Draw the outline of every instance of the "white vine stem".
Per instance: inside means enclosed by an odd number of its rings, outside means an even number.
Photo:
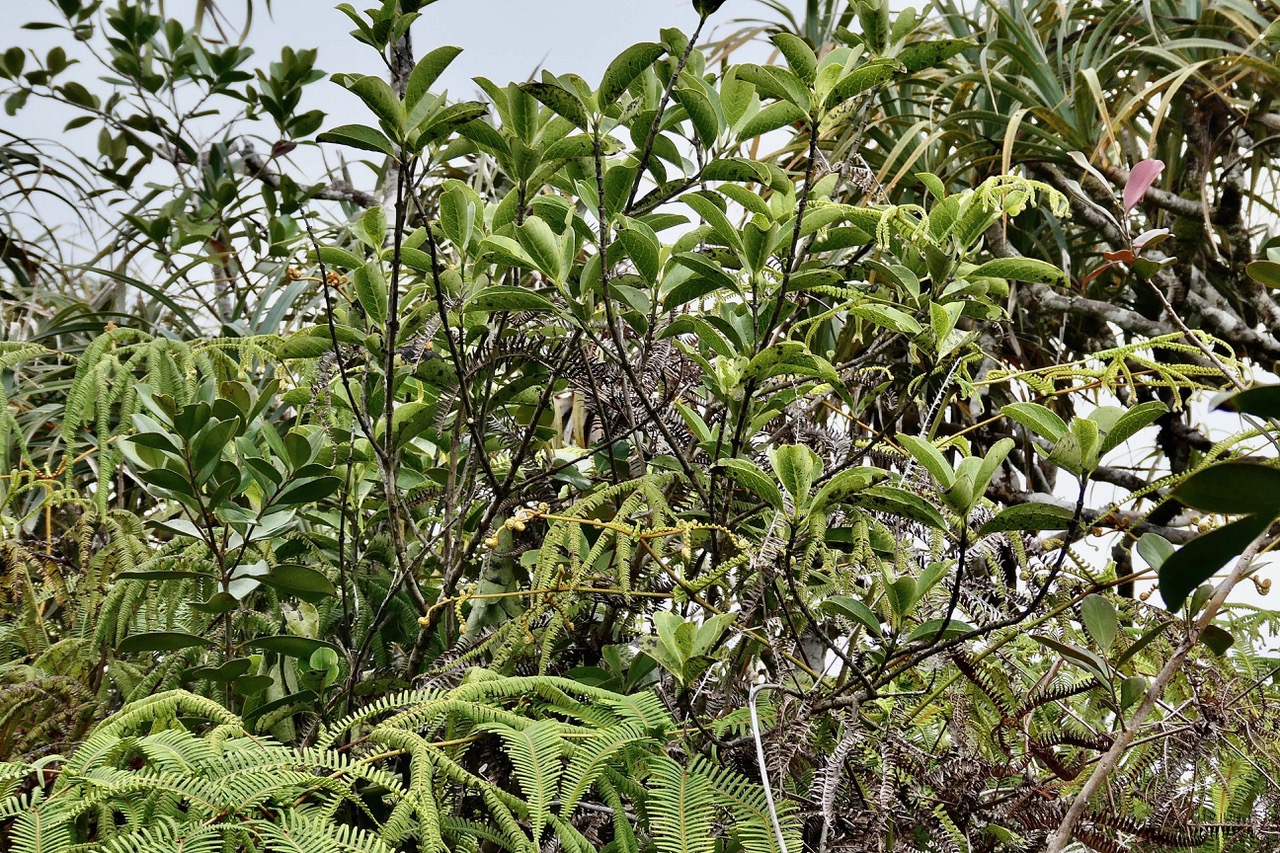
[[[757,696],[760,691],[766,689],[779,689],[781,685],[766,683],[752,686],[749,695],[749,711],[759,770],[773,828],[775,832],[780,853],[788,853],[788,849],[783,831],[777,813],[764,752],[757,708]]]
[[[1198,643],[1202,634],[1215,617],[1230,593],[1243,577],[1253,560],[1269,540],[1269,532],[1265,532],[1254,539],[1237,560],[1229,576],[1219,583],[1209,601],[1184,640],[1165,664],[1144,695],[1136,711],[1115,739],[1110,749],[1100,758],[1091,775],[1075,798],[1060,825],[1048,841],[1044,853],[1063,853],[1090,800],[1104,784],[1132,743],[1139,729],[1185,661],[1189,653]]]

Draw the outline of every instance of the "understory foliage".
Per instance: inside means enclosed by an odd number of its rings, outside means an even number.
[[[597,80],[547,71],[522,84],[475,78],[473,99],[446,97],[440,83],[460,49],[413,44],[434,0],[345,6],[355,44],[382,57],[386,75],[326,74],[303,45],[261,65],[247,46],[255,12],[203,0],[187,18],[153,0],[56,0],[24,19],[32,39],[0,54],[5,113],[67,116],[62,144],[0,128],[0,673],[0,850],[735,853],[1099,850],[1253,851],[1280,848],[1280,738],[1273,612],[1255,606],[1280,510],[1280,393],[1264,379],[1280,357],[1280,242],[1273,238],[1280,77],[1275,6],[1223,0],[938,3],[893,13],[882,0],[693,4],[699,25],[628,47]],[[340,85],[368,114],[346,125],[307,105]]]

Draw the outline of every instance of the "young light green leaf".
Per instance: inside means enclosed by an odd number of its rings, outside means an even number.
[[[769,457],[776,476],[793,499],[798,509],[807,505],[813,481],[822,475],[822,461],[814,451],[802,445],[784,445],[775,449]]]
[[[1119,446],[1135,434],[1168,412],[1167,406],[1159,401],[1149,401],[1133,407],[1123,414],[1106,433],[1099,451],[1100,456]]]

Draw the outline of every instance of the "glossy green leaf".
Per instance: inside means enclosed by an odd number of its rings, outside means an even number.
[[[121,642],[117,649],[122,654],[141,652],[170,651],[201,647],[208,648],[215,647],[216,643],[204,637],[181,632],[153,632],[133,635]]]
[[[1273,517],[1280,513],[1280,469],[1253,462],[1234,461],[1214,464],[1197,471],[1178,485],[1171,495],[1185,505],[1207,512],[1235,515],[1255,514]]]
[[[1216,408],[1267,418],[1280,418],[1280,385],[1265,385],[1251,388],[1225,396],[1216,402]]]
[[[395,157],[395,150],[392,142],[381,132],[374,128],[363,125],[348,124],[335,127],[316,136],[318,142],[328,142],[373,152],[381,153],[391,157]]]
[[[1160,593],[1168,608],[1173,611],[1179,610],[1190,594],[1227,564],[1235,561],[1248,545],[1270,527],[1270,516],[1248,516],[1209,532],[1202,534],[1181,547],[1161,565],[1158,573]]]

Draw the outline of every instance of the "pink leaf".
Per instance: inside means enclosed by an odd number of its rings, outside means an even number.
[[[1124,208],[1126,212],[1130,211],[1144,196],[1154,183],[1165,167],[1163,161],[1147,159],[1136,164],[1131,172],[1123,194]]]

